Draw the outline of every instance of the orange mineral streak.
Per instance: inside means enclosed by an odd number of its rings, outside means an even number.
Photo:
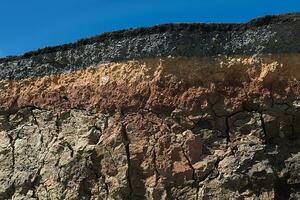
[[[33,106],[41,108],[50,109],[60,112],[66,111],[72,108],[80,108],[119,109],[136,110],[141,108],[150,109],[166,109],[183,108],[188,109],[192,112],[201,109],[207,109],[214,106],[224,106],[224,108],[214,108],[219,113],[237,110],[250,99],[257,99],[264,104],[268,104],[276,98],[286,98],[299,95],[300,66],[300,54],[284,54],[280,55],[244,56],[227,57],[223,56],[197,58],[199,57],[187,58],[178,57],[174,58],[156,58],[104,64],[89,67],[85,69],[69,73],[39,77],[33,77],[20,80],[0,80],[0,107],[4,110],[13,110],[27,106]]]

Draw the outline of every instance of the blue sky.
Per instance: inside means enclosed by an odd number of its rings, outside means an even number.
[[[18,55],[30,50],[33,50],[38,48],[72,42],[82,38],[96,35],[103,32],[133,27],[149,26],[163,23],[178,22],[244,22],[254,17],[261,16],[268,14],[275,14],[300,11],[300,0],[167,0],[62,0],[0,0],[0,23],[1,27],[0,36],[0,57],[11,55]]]

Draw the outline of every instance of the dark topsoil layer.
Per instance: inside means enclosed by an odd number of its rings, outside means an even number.
[[[240,31],[244,31],[248,29],[252,29],[270,24],[277,24],[296,21],[294,20],[300,19],[300,13],[289,13],[291,14],[278,15],[266,16],[254,19],[246,23],[218,24],[191,23],[167,24],[159,25],[151,27],[131,29],[117,31],[105,33],[97,36],[85,39],[78,40],[77,42],[56,46],[51,47],[47,47],[33,51],[28,52],[20,56],[9,56],[5,58],[0,58],[0,63],[29,58],[43,54],[50,53],[67,50],[78,47],[84,45],[91,44],[97,42],[102,42],[108,39],[117,39],[129,37],[134,37],[138,35],[145,35],[158,33],[175,32],[191,32],[195,33],[200,32],[217,32]]]

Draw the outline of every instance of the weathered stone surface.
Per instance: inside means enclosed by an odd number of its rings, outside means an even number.
[[[1,59],[0,71],[0,199],[144,199],[196,199],[300,199],[300,85],[299,14],[259,19],[244,25],[190,25],[163,26],[143,32],[142,29],[116,33],[71,45],[41,50],[18,58]]]

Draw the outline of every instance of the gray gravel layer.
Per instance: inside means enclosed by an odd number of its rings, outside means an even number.
[[[42,76],[52,74],[63,73],[81,69],[88,66],[106,62],[133,59],[170,56],[184,56],[188,57],[195,56],[241,55],[269,54],[288,53],[300,53],[300,13],[275,16],[269,16],[256,19],[244,24],[169,24],[145,28],[125,30],[103,34],[92,38],[81,40],[75,43],[54,47],[50,47],[27,53],[21,56],[4,58],[0,59],[0,79],[19,79],[34,76]]]

